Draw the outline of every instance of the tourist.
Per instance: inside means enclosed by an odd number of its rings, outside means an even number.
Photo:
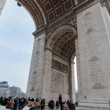
[[[0,105],[4,104],[3,103],[3,97],[0,97]]]
[[[75,103],[76,107],[78,107],[78,102]]]
[[[65,101],[63,105],[63,110],[69,110],[69,108],[67,102]]]
[[[18,107],[19,101],[17,97],[14,99],[14,103],[13,110],[18,110]]]
[[[70,106],[71,104],[69,100],[67,100],[68,107],[70,110]]]
[[[7,102],[7,98],[5,96],[4,98],[3,105],[6,106]]]
[[[33,97],[31,100],[33,103],[35,101]]]
[[[70,106],[70,110],[76,110],[75,103],[74,105],[73,101],[71,101]]]
[[[37,103],[33,103],[32,106],[32,108],[31,106],[29,110],[40,110],[38,108],[38,104]]]
[[[39,102],[39,98],[36,98],[36,102]]]
[[[61,110],[63,110],[63,106],[65,103],[62,99],[62,103],[61,101],[60,106]]]
[[[22,109],[24,110],[39,110],[39,106],[38,102],[33,101],[33,98],[29,100],[28,101],[27,105]]]
[[[10,109],[10,102],[11,101],[7,100],[6,108],[9,109]]]
[[[54,108],[54,99],[52,97],[52,101],[51,99],[48,104],[49,110],[53,110]]]
[[[12,97],[10,100],[10,109],[13,110],[15,109],[13,109],[14,103],[14,99]]]
[[[31,102],[29,101],[25,107],[24,106],[23,110],[29,110],[32,106]]]
[[[35,104],[35,108],[36,106],[39,110],[39,103],[37,102],[33,103]]]
[[[44,110],[45,108],[45,99],[43,98],[40,103],[41,110]]]
[[[28,102],[26,98],[23,97],[23,109],[27,104]]]
[[[56,104],[56,110],[60,109],[59,108],[59,101],[57,99]]]
[[[22,110],[23,108],[24,101],[23,98],[20,98],[19,101],[19,109],[17,110]]]

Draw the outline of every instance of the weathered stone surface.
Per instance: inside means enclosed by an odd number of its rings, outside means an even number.
[[[68,62],[59,57],[55,55],[53,55],[53,60],[51,61],[55,61],[57,64],[58,62],[57,67],[59,63],[60,67],[62,64],[62,68],[58,67],[60,68],[60,70],[57,68],[53,68],[52,66],[51,77],[51,86],[50,93],[52,99],[52,97],[56,100],[58,100],[59,94],[62,94],[63,100],[71,99],[70,98],[71,90],[70,89],[70,85],[69,78],[70,80],[69,70],[69,65]],[[66,69],[65,67],[63,70],[63,68],[64,64],[66,67]],[[68,71],[65,71],[65,68],[66,70]]]
[[[44,50],[45,36],[46,38],[45,33],[43,33],[40,37],[35,39],[34,44],[32,59],[31,64],[29,78],[27,92],[27,96],[34,97],[41,97],[42,91],[41,93],[42,87],[42,77],[44,70],[43,72],[44,58]]]
[[[33,52],[31,65],[29,79],[28,83],[27,96],[34,97],[45,98],[48,102],[51,98],[58,99],[59,94],[62,94],[63,100],[72,99],[75,101],[75,96],[72,94],[75,94],[74,77],[74,73],[72,69],[73,68],[71,60],[76,54],[77,62],[78,85],[79,101],[79,106],[80,106],[79,110],[108,110],[108,102],[110,98],[110,82],[110,71],[109,67],[110,63],[110,19],[107,8],[104,4],[102,7],[101,3],[106,1],[92,0],[94,1],[88,0],[75,0],[73,5],[66,5],[72,0],[61,1],[60,4],[54,7],[55,4],[59,3],[59,0],[50,2],[51,0],[45,3],[44,0],[39,2],[39,6],[36,0],[25,2],[22,0],[21,3],[29,5],[32,9],[28,9],[31,11],[33,9],[33,15],[39,10],[35,11],[36,8],[39,8],[40,12],[45,19],[40,19],[43,21],[47,21],[45,26],[34,33],[35,37],[34,47]],[[68,7],[68,13],[65,13],[65,9]],[[41,16],[35,16],[35,21],[37,18],[41,18]],[[39,7],[33,7],[30,5],[35,6],[35,4]],[[64,6],[64,12],[62,11],[63,8],[60,7]],[[41,11],[45,8],[45,12]],[[51,4],[54,2],[53,7]],[[45,13],[47,15],[44,17]]]
[[[98,3],[93,6],[89,8],[77,15],[78,36],[78,38],[79,62],[80,68],[79,66],[81,80],[80,78],[79,83],[80,84],[79,89],[80,87],[82,88],[80,94],[79,95],[79,99],[80,101],[84,100],[85,102],[89,100],[91,100],[94,102],[90,102],[90,105],[93,106],[95,105],[93,104],[97,99],[97,101],[104,100],[109,101],[110,97],[109,93],[110,89],[110,83],[108,83],[110,79],[109,78],[110,68],[109,70],[110,60],[110,46],[108,28],[105,21],[107,20],[103,16],[107,14],[103,11],[100,3]],[[100,104],[96,104],[99,110]],[[86,106],[88,105],[83,105],[83,102],[81,106]],[[110,22],[109,20],[108,24]],[[98,110],[97,109],[93,109],[96,110]],[[103,101],[102,103],[104,103]],[[85,104],[87,104],[86,102]],[[89,110],[88,108],[87,110]],[[103,104],[102,105],[103,107]]]

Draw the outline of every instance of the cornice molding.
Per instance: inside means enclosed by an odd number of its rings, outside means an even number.
[[[72,9],[74,10],[72,11],[75,11],[76,15],[80,13],[90,7],[99,2],[101,1],[99,0],[87,0],[83,2],[76,7]]]
[[[44,27],[41,28],[34,32],[33,31],[34,38],[38,38],[41,34],[46,33],[47,33],[47,29],[45,25]]]

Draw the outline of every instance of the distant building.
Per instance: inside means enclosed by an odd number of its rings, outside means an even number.
[[[2,81],[4,82],[0,82],[0,88],[9,88],[8,82],[6,81]]]
[[[9,88],[10,90],[10,96],[15,97],[25,97],[25,93],[23,93],[19,87],[17,87],[14,86]]]
[[[6,0],[0,0],[0,15],[1,15],[3,8],[5,4]]]
[[[19,87],[14,87],[16,86],[10,87],[9,86],[7,81],[3,81],[1,82],[0,83],[0,96],[7,97],[11,96],[12,97],[25,97],[25,93],[23,93]]]

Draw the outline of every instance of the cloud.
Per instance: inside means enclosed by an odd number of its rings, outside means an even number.
[[[4,64],[2,61],[2,65],[0,62],[1,71],[3,75],[1,75],[0,80],[4,80],[8,81],[10,86],[17,86],[21,87],[21,88],[25,93],[27,84],[29,69],[28,69],[30,65],[30,64],[23,63],[23,61],[20,61],[15,63],[7,62],[9,63],[4,62]],[[3,66],[4,65],[6,66]]]
[[[14,43],[12,39],[12,41],[8,41],[4,39],[1,39],[0,37],[0,48],[6,48],[10,50],[11,51],[18,53],[22,53],[29,54],[29,56],[32,52],[32,45],[26,45],[26,43],[20,43],[16,41]],[[31,44],[32,44],[32,43],[31,42]]]
[[[28,76],[30,65],[32,50],[33,46],[33,42],[34,38],[33,39],[32,33],[35,29],[34,23],[31,17],[27,11],[22,7],[19,7],[15,4],[17,4],[15,0],[7,0],[3,11],[0,17],[0,53],[1,51],[0,58],[0,80],[4,80],[8,81],[10,85],[13,85],[21,87],[21,88],[24,92],[26,91]]]
[[[19,7],[17,6],[17,2],[14,0],[7,0],[6,3],[6,4],[3,10],[2,15],[0,18],[2,25],[3,27],[4,23],[7,24],[5,23],[14,25],[17,24],[23,26],[23,27],[33,29],[33,32],[35,30],[34,23],[31,17],[27,11],[23,7]],[[32,26],[31,28],[29,27]],[[26,25],[27,24],[29,25]]]

